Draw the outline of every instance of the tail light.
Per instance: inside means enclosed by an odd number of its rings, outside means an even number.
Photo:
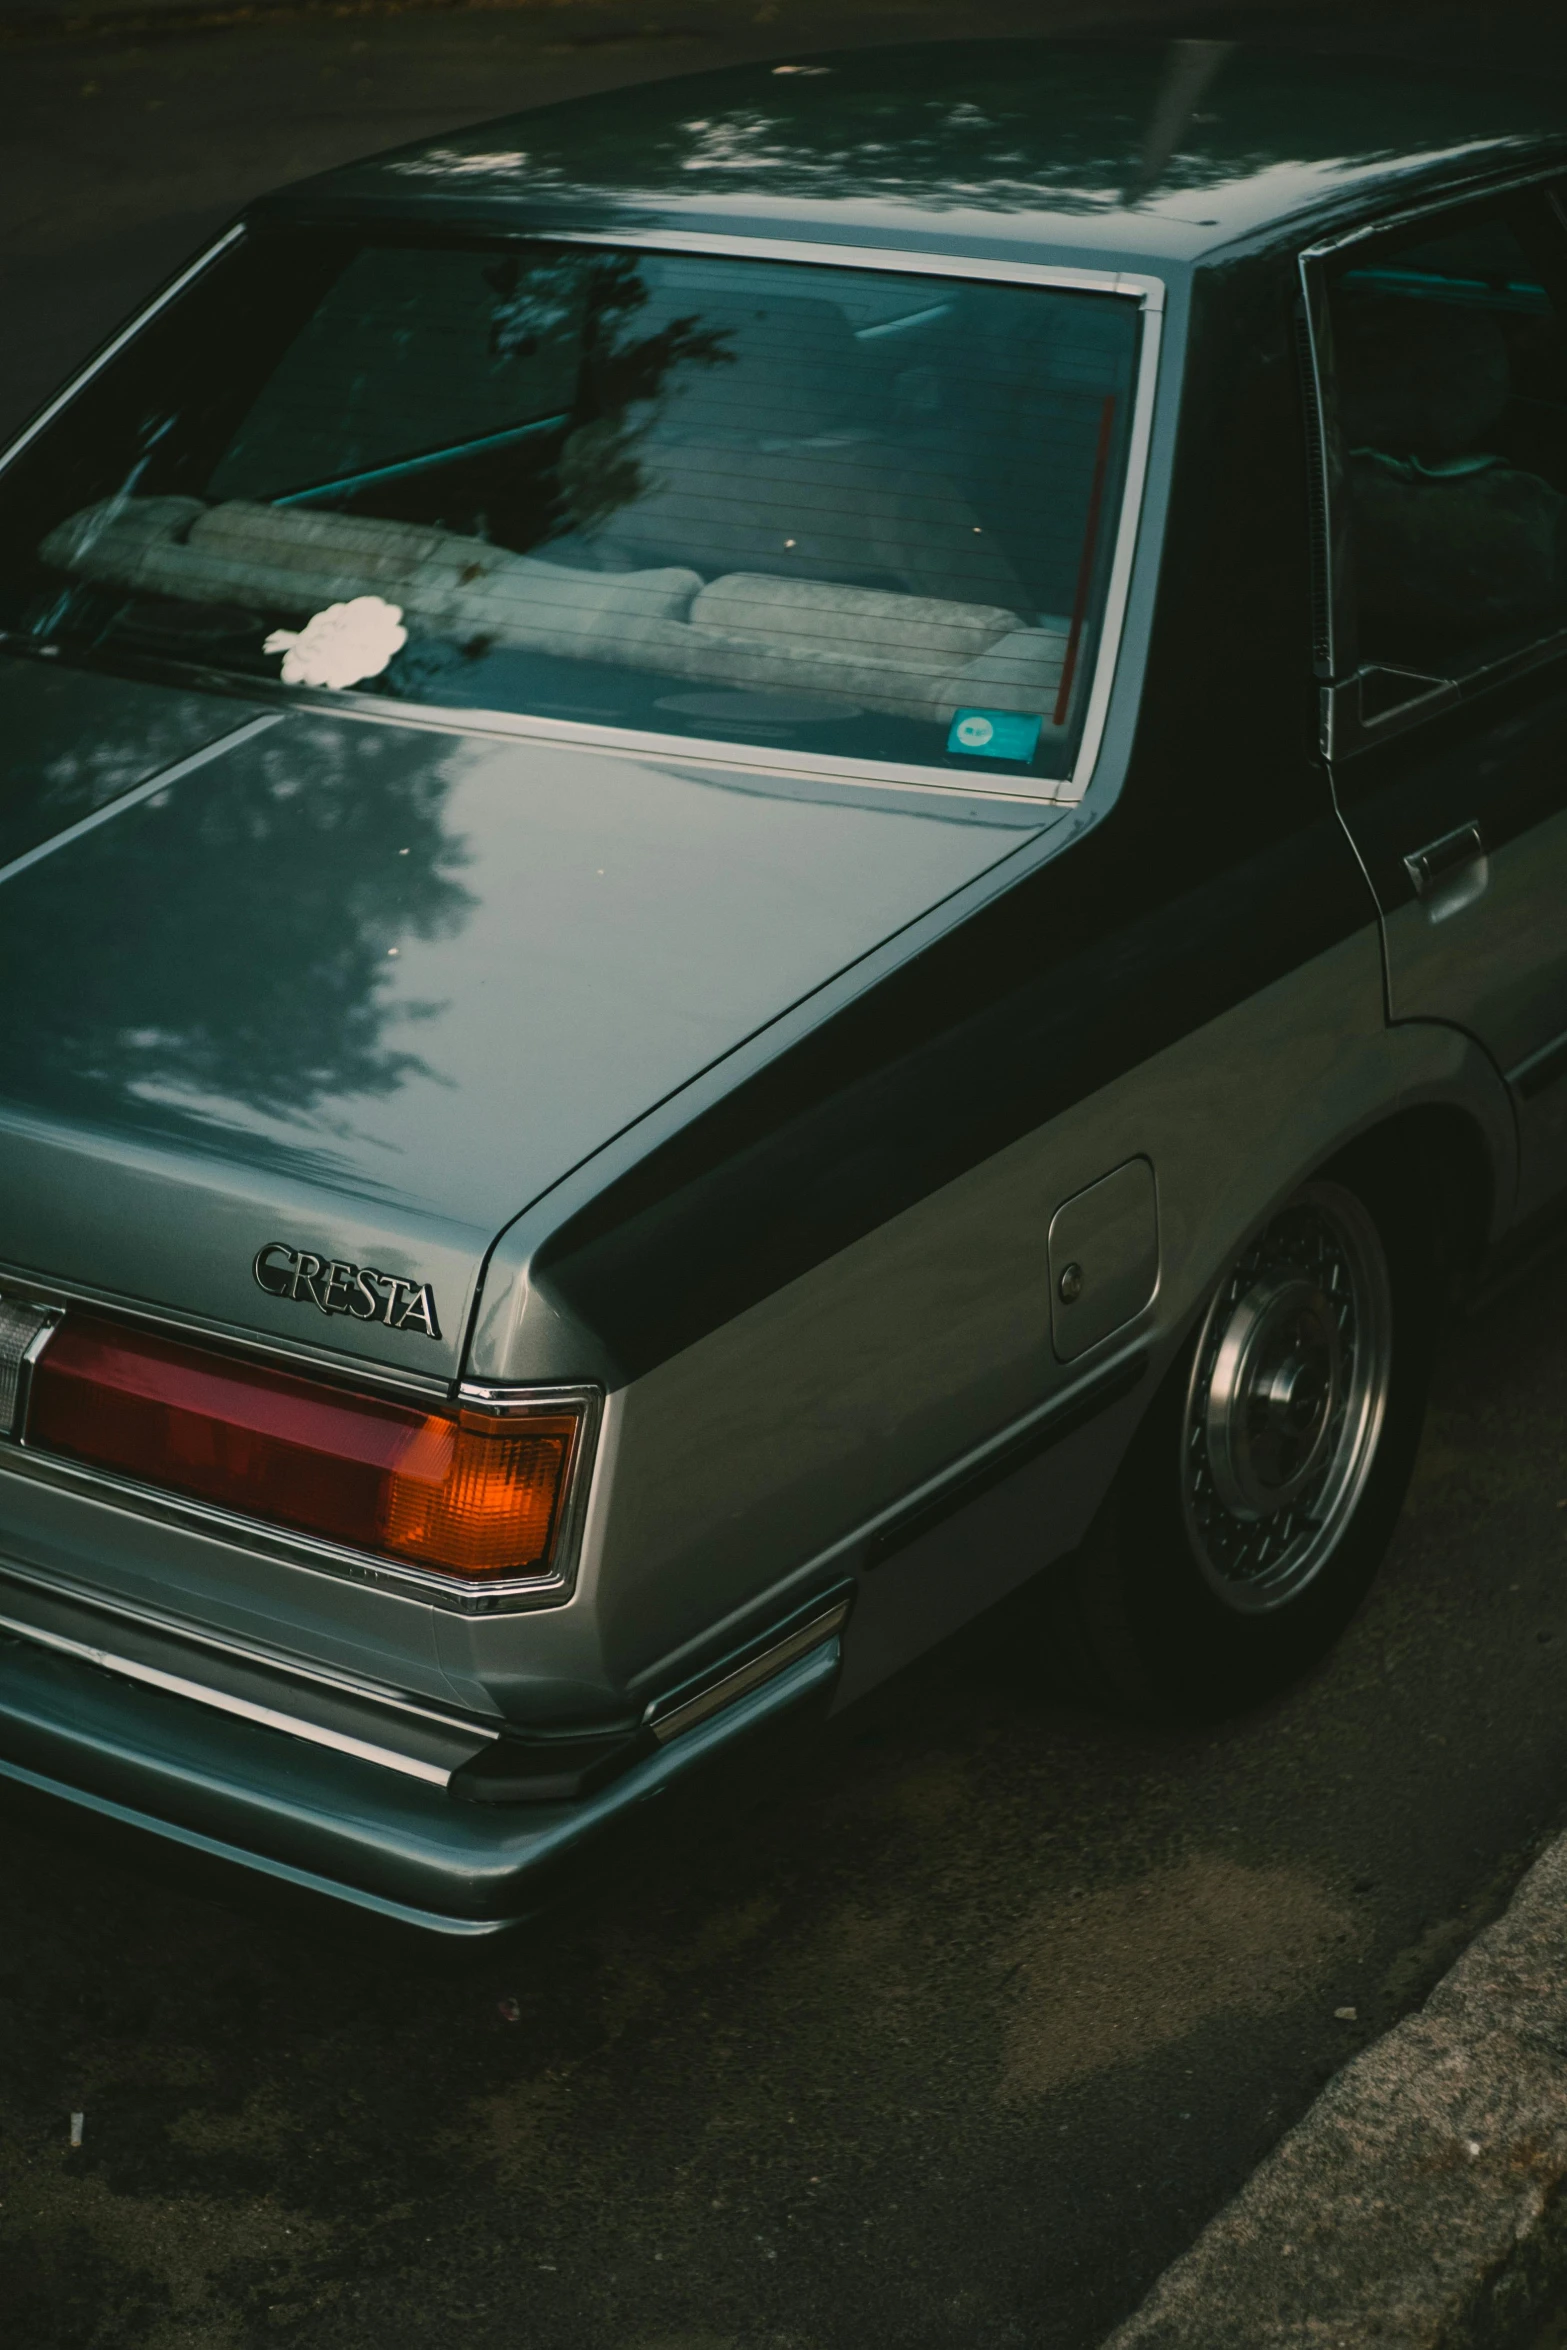
[[[32,1370],[25,1427],[26,1445],[176,1493],[473,1584],[546,1574],[559,1543],[565,1503],[582,1438],[586,1404],[570,1400],[494,1414],[480,1411],[432,1412],[208,1352],[101,1320],[71,1315],[56,1328]]]

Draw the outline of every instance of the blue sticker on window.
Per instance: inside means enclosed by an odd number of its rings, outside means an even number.
[[[1025,762],[1033,758],[1043,723],[1039,716],[1026,716],[993,710],[959,709],[956,713],[946,743],[949,752]]]

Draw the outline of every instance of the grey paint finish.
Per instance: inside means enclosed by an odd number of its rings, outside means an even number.
[[[1481,1038],[1505,1070],[1551,1039],[1567,1009],[1567,814],[1563,812],[1521,835],[1455,876],[1426,900],[1413,899],[1389,912],[1386,928],[1393,1018],[1454,1018]]]
[[[122,1610],[102,1610],[18,1576],[0,1572],[0,1638],[16,1637],[237,1719],[247,1719],[333,1752],[349,1754],[445,1789],[454,1771],[487,1749],[494,1734],[428,1709],[380,1702],[336,1680],[264,1664],[228,1645],[182,1638]]]
[[[55,1585],[124,1604],[166,1624],[203,1630],[275,1658],[297,1658],[442,1705],[462,1706],[465,1698],[448,1683],[436,1655],[431,1607],[412,1597],[318,1573],[227,1541],[34,1480],[0,1467],[0,1560],[46,1576]]]
[[[0,1271],[30,1279],[50,1294],[79,1295],[156,1311],[161,1320],[187,1318],[200,1333],[271,1336],[324,1361],[357,1357],[445,1387],[458,1369],[462,1334],[486,1234],[439,1217],[410,1215],[334,1182],[294,1180],[274,1166],[247,1166],[233,1155],[153,1136],[142,1140],[105,1123],[35,1117],[0,1103],[0,1228],[6,1252]],[[442,1326],[439,1344],[418,1331],[400,1333],[263,1296],[250,1270],[258,1244],[272,1238],[292,1239],[320,1252],[434,1286]]]
[[[1058,1208],[1050,1223],[1047,1245],[1053,1346],[1058,1358],[1070,1361],[1140,1315],[1154,1294],[1160,1268],[1155,1171],[1146,1159],[1136,1158],[1117,1168]]]
[[[1392,1044],[1384,1024],[1378,934],[1373,926],[1053,1119],[636,1381],[616,1401],[615,1509],[587,1539],[572,1608],[593,1611],[613,1677],[635,1677],[736,1610],[840,1560],[867,1520],[1036,1409],[1099,1359],[1090,1348],[1068,1369],[1054,1355],[1046,1237],[1054,1211],[1116,1166],[1143,1155],[1159,1167],[1163,1277],[1151,1308],[1108,1348],[1145,1336],[1156,1349],[1170,1347],[1236,1241],[1335,1143],[1381,1112],[1402,1057],[1413,1075],[1430,1048]],[[441,1625],[439,1640],[489,1641],[492,1659],[528,1633]],[[972,1583],[961,1597],[966,1613],[986,1604],[986,1586]],[[1211,1136],[1220,1129],[1231,1143],[1217,1163]],[[1447,1038],[1440,1050],[1462,1057],[1462,1040]]]
[[[856,1562],[863,1528],[944,1465],[991,1441],[1123,1347],[1147,1343],[1155,1369],[1130,1409],[1133,1420],[1231,1252],[1326,1158],[1399,1104],[1457,1103],[1482,1127],[1498,1171],[1499,1211],[1511,1197],[1512,1118],[1503,1082],[1468,1038],[1434,1023],[1385,1027],[1378,932],[1371,923],[1352,938],[1146,1062],[649,1373],[616,1399],[616,1507],[590,1535],[571,1607],[594,1613],[614,1681],[674,1677],[685,1649],[749,1606],[773,1605]],[[1046,1233],[1056,1208],[1135,1155],[1158,1166],[1161,1274],[1153,1300],[1132,1324],[1064,1366],[1052,1348]],[[1034,1542],[971,1565],[950,1590],[951,1629],[1070,1546],[1078,1518],[1041,1516]],[[505,1708],[507,1677],[536,1634],[522,1623],[438,1626],[438,1640],[486,1644],[486,1682]],[[1116,1464],[1113,1444],[1077,1497],[1091,1515]],[[847,1653],[858,1685],[877,1673],[854,1653],[870,1618],[850,1624]],[[870,1579],[897,1582],[897,1557]]]
[[[28,660],[0,658],[0,868],[244,723],[253,713],[245,704]]]
[[[1551,1044],[1567,1025],[1567,812],[1558,812],[1455,877],[1452,888],[1395,908],[1385,918],[1392,1017],[1449,1019],[1468,1029],[1484,1043],[1505,1071]],[[1545,1204],[1567,1176],[1567,1133],[1559,1085],[1519,1101],[1521,1149],[1520,1217]]]
[[[577,1163],[754,1031],[1030,838],[1002,808],[994,824],[864,797],[808,796],[752,778],[737,790],[662,760],[414,727],[296,716],[18,875],[5,889],[8,937],[25,1002],[0,1052],[0,1229],[10,1265],[239,1328],[450,1377],[482,1255],[500,1227]],[[442,1343],[263,1296],[249,1273],[255,1248],[272,1238],[435,1284]]]
[[[531,1913],[539,1903],[536,1880],[623,1816],[730,1747],[755,1737],[789,1742],[826,1704],[841,1663],[839,1641],[832,1637],[731,1707],[672,1741],[596,1794],[570,1805],[473,1805],[349,1755],[336,1754],[148,1688],[129,1686],[40,1648],[17,1646],[8,1669],[5,1750],[0,1776],[184,1843],[428,1928],[461,1934]]]
[[[1469,74],[1461,85],[1343,58],[1270,55],[1240,47],[1214,57],[1197,105],[1189,60],[1158,45],[979,41],[830,55],[829,71],[780,81],[763,62],[489,121],[307,181],[269,202],[311,211],[418,208],[427,218],[489,216],[519,227],[613,230],[635,220],[985,253],[1053,245],[1137,267],[1145,255],[1185,259],[1304,217],[1500,165],[1560,132],[1550,95]]]
[[[1501,1080],[1458,1030],[1424,1022],[1384,1028],[1377,935],[1372,928],[1145,1064],[609,1400],[575,1591],[567,1604],[524,1615],[463,1618],[13,1478],[0,1483],[0,1546],[61,1578],[285,1655],[316,1659],[429,1698],[527,1721],[577,1719],[670,1684],[734,1627],[755,1628],[824,1578],[857,1568],[861,1528],[939,1466],[986,1444],[1124,1346],[1148,1344],[1154,1374],[1100,1432],[1073,1439],[971,1513],[890,1560],[865,1585],[874,1602],[850,1627],[848,1686],[867,1688],[935,1630],[954,1628],[1077,1540],[1112,1474],[1125,1435],[1236,1238],[1262,1220],[1315,1160],[1383,1114],[1388,1100],[1457,1102],[1482,1123],[1508,1192],[1511,1117]],[[1046,1235],[1053,1213],[1142,1147],[1159,1163],[1164,1272],[1152,1305],[1126,1332],[1064,1367],[1052,1350]],[[897,1593],[919,1587],[910,1630]],[[1222,1126],[1233,1146],[1216,1159],[1210,1138]]]
[[[968,1621],[979,1607],[992,1604],[1029,1579],[1050,1557],[1062,1555],[1083,1539],[1148,1400],[1152,1382],[1145,1381],[1136,1391],[950,1520],[939,1525],[864,1578],[845,1640],[845,1670],[833,1703],[839,1711]]]

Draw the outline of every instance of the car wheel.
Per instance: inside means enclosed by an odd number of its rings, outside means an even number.
[[[1263,1699],[1322,1656],[1359,1606],[1384,1551],[1406,1491],[1425,1411],[1438,1291],[1437,1257],[1419,1190],[1395,1163],[1369,1158],[1304,1185],[1233,1260],[1145,1419],[1104,1509],[1064,1579],[1060,1625],[1080,1684],[1125,1710],[1213,1718]]]

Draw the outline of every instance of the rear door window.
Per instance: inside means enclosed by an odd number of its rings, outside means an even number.
[[[1361,665],[1457,680],[1567,626],[1567,359],[1554,231],[1539,198],[1472,211],[1436,235],[1428,228],[1351,247],[1332,279],[1330,299],[1341,456],[1346,481],[1357,648]]]

